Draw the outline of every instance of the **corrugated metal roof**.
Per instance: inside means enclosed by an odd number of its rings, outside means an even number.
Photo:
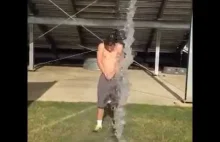
[[[146,20],[150,21],[154,20],[171,21],[176,21],[189,22],[191,18],[192,8],[192,0],[168,0],[165,7],[161,18],[158,19],[157,16],[163,0],[138,0],[136,4],[137,8],[134,18],[134,20]],[[100,41],[85,29],[78,30],[76,26],[64,26],[62,25],[50,32],[50,34],[53,38],[57,44],[57,48],[74,48],[75,45],[80,44],[86,46],[96,46]],[[118,4],[119,11],[117,11],[117,0],[100,0],[95,4],[94,4],[78,14],[77,13],[77,17],[81,18],[98,19],[117,19],[117,13],[119,13],[119,19],[125,19],[129,0],[119,0],[119,6]],[[183,30],[162,30],[161,51],[163,51],[163,48],[167,50],[174,51],[177,47],[184,39],[184,34],[189,31]],[[151,33],[152,29],[146,28],[136,28],[134,36],[136,40],[135,41],[132,46],[136,49],[140,51],[144,51],[149,41],[151,42],[149,38],[150,34],[154,34],[153,37],[151,46],[149,47],[149,51],[152,51],[155,47],[155,41],[156,33]],[[32,0],[32,2],[36,4],[36,8],[40,12],[35,16],[44,17],[63,17],[69,18],[61,11],[50,2],[47,0]],[[71,0],[51,0],[55,3],[70,15],[74,15],[74,10]],[[107,28],[99,27],[101,28],[86,27],[90,30],[103,39],[113,30],[111,28]],[[78,11],[85,7],[89,4],[93,2],[93,0],[75,0],[75,9]],[[49,48],[51,44],[47,42],[44,37],[43,37],[35,41],[35,45],[37,48],[40,47]],[[34,29],[34,37],[35,39],[42,34],[42,30],[41,32],[35,24]],[[48,29],[52,29],[51,28],[56,25],[47,25]],[[80,38],[78,32],[80,32],[82,42],[80,43]]]

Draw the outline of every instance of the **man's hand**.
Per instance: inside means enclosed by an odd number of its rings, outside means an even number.
[[[111,72],[109,73],[104,73],[105,76],[107,80],[111,80],[115,75],[115,72]]]
[[[104,74],[107,80],[111,80],[111,77],[109,75],[105,74]]]
[[[105,76],[107,80],[111,80],[112,79],[114,75],[110,74],[108,74],[104,73]]]

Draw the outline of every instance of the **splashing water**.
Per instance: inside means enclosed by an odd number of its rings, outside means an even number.
[[[123,29],[125,32],[126,38],[124,41],[125,46],[124,47],[125,58],[123,60],[120,65],[121,69],[116,78],[119,87],[117,91],[119,99],[119,103],[117,108],[115,109],[114,114],[115,124],[116,132],[115,134],[118,140],[121,141],[125,141],[122,137],[123,129],[124,131],[125,120],[124,118],[126,114],[125,111],[124,107],[126,104],[129,94],[129,83],[127,73],[128,67],[133,63],[133,59],[132,50],[131,46],[135,39],[133,38],[135,30],[134,29],[134,24],[133,19],[136,9],[135,5],[137,1],[138,0],[131,0],[129,3],[129,7],[126,9],[128,10],[127,15],[127,19]]]

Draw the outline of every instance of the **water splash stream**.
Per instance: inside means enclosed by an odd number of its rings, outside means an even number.
[[[120,63],[121,69],[116,79],[119,87],[117,91],[118,92],[119,102],[118,106],[115,110],[115,116],[114,114],[116,132],[115,134],[119,142],[120,141],[125,141],[122,135],[123,133],[125,122],[125,114],[126,116],[124,105],[125,107],[129,94],[129,85],[128,76],[127,74],[128,68],[133,62],[133,58],[131,45],[132,45],[135,39],[134,38],[134,32],[135,32],[134,28],[134,24],[133,19],[136,9],[135,5],[137,1],[138,0],[130,0],[129,4],[127,15],[126,21],[123,29],[125,32],[126,39],[123,41],[125,45],[124,46],[125,59]]]

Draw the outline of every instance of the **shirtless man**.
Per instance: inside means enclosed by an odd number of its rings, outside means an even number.
[[[116,35],[114,34],[110,34],[110,36],[103,42],[105,43],[101,43],[98,45],[97,58],[98,66],[99,66],[101,73],[99,80],[98,87],[98,99],[97,103],[98,107],[97,114],[97,124],[94,130],[96,132],[102,129],[102,121],[104,113],[104,109],[107,104],[107,102],[105,102],[106,97],[110,94],[112,94],[116,93],[116,81],[114,78],[114,77],[117,73],[119,70],[119,64],[123,51],[123,45],[116,42]]]

